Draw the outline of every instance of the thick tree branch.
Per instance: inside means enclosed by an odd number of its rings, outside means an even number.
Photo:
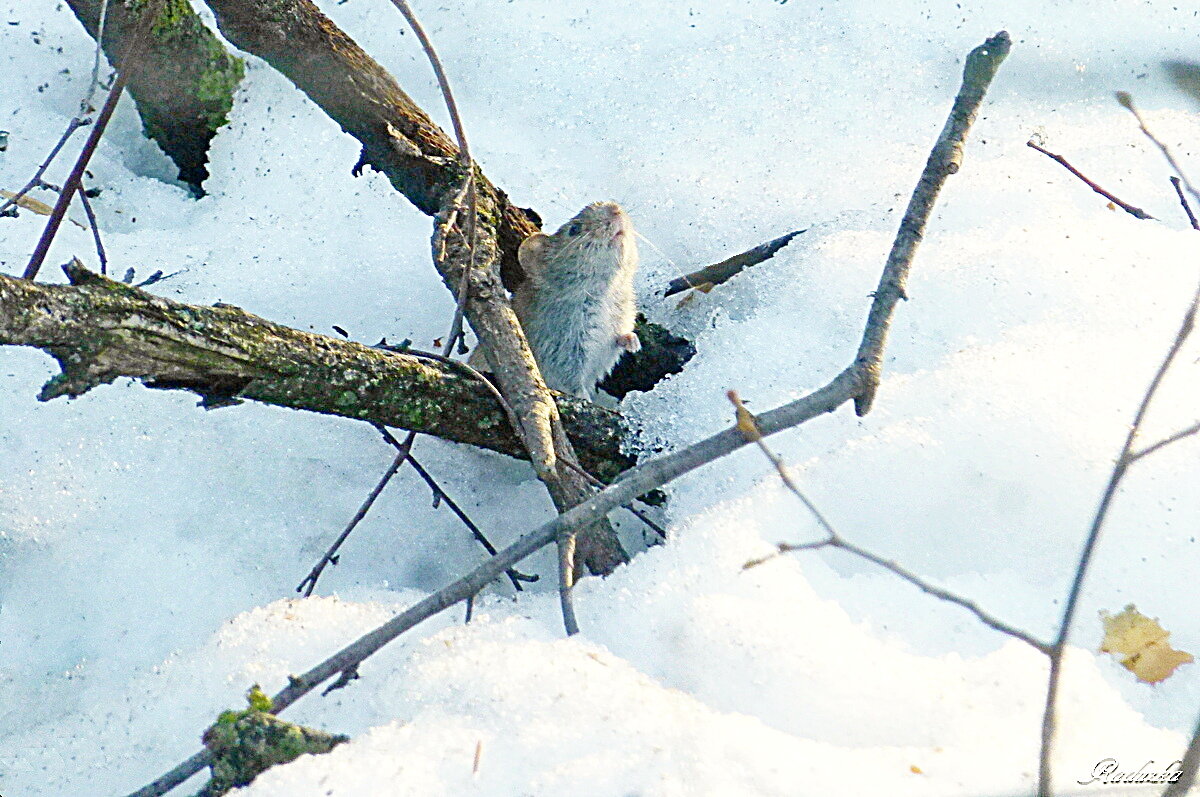
[[[370,421],[523,457],[524,448],[488,387],[451,366],[277,325],[231,306],[206,307],[177,303],[91,273],[76,263],[66,267],[74,285],[45,285],[0,275],[0,344],[36,346],[55,356],[64,370],[43,388],[40,399],[77,395],[122,376],[140,379],[154,387],[189,389],[203,396],[210,407],[242,399]],[[585,466],[609,480],[633,463],[620,452],[621,437],[627,432],[618,414],[581,400],[556,395],[565,422]]]
[[[217,129],[226,123],[234,92],[243,77],[243,61],[230,55],[215,35],[204,25],[186,0],[170,0],[160,13],[137,59],[141,66],[130,75],[128,87],[142,119],[145,131],[178,166],[180,179],[197,189],[207,176],[207,148]],[[130,66],[124,62],[124,50],[143,11],[143,4],[130,0],[108,0],[102,46],[113,67],[124,72]],[[96,38],[102,0],[66,0],[91,37]]]

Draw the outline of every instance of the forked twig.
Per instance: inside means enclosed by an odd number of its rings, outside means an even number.
[[[802,502],[824,531],[825,539],[799,544],[780,543],[775,554],[746,562],[742,569],[749,569],[763,564],[784,553],[825,548],[840,549],[885,569],[930,595],[965,609],[990,628],[1022,641],[1043,653],[1049,654],[1051,648],[1048,644],[986,612],[973,602],[928,582],[902,566],[848,541],[839,534],[825,516],[797,485],[780,457],[768,447],[758,426],[757,419],[751,414],[735,391],[729,390],[727,396],[735,408],[737,428],[749,442],[755,443],[773,465],[785,486]]]
[[[1184,344],[1194,330],[1197,312],[1200,307],[1200,285],[1198,285],[1175,337],[1143,396],[1115,463],[1086,537],[1067,598],[1058,633],[1050,650],[1050,667],[1041,733],[1038,797],[1052,797],[1052,775],[1050,763],[1056,727],[1056,704],[1066,646],[1086,576],[1109,511],[1129,467],[1151,450],[1156,450],[1186,435],[1173,436],[1137,454],[1134,449],[1143,422],[1158,390]]]
[[[496,555],[497,549],[477,525],[441,487],[432,476],[412,455],[410,450],[406,459],[434,494],[435,502],[444,502],[468,529],[474,537],[491,556]],[[522,582],[532,583],[540,580],[537,575],[527,575],[514,569],[509,569],[506,573],[516,591],[523,591]],[[386,441],[399,451],[405,450],[405,444],[397,440],[385,427],[377,426]]]
[[[302,592],[305,598],[311,596],[321,575],[326,567],[337,562],[339,549],[356,527],[365,517],[383,490],[406,460],[415,435],[409,437],[404,448],[398,452],[393,461],[351,519],[317,563],[296,588],[296,592]]]

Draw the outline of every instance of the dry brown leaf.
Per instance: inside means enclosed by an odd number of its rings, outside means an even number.
[[[1112,615],[1104,611],[1100,612],[1105,634],[1100,651],[1112,654],[1141,681],[1148,683],[1157,683],[1169,677],[1180,664],[1193,662],[1195,658],[1191,654],[1171,648],[1168,642],[1170,633],[1161,627],[1156,618],[1149,618],[1137,611],[1134,604],[1129,604],[1120,614]]]

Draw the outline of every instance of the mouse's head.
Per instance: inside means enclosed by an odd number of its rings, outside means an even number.
[[[590,203],[552,235],[540,233],[525,240],[519,251],[520,262],[531,274],[547,269],[573,269],[580,272],[611,272],[616,270],[637,268],[637,252],[634,229],[628,214],[614,201]]]

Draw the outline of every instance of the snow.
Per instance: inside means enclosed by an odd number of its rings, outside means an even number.
[[[619,199],[648,240],[637,287],[646,313],[695,341],[699,352],[683,373],[621,405],[646,431],[643,449],[683,446],[730,424],[729,387],[763,411],[821,385],[849,361],[901,213],[958,85],[963,55],[1003,27],[1015,40],[932,220],[895,322],[875,411],[861,420],[846,409],[769,441],[840,532],[1044,638],[1056,627],[1076,556],[1129,420],[1195,286],[1196,233],[1187,228],[1160,156],[1110,94],[1130,89],[1155,130],[1196,173],[1200,123],[1187,99],[1170,91],[1159,61],[1194,56],[1200,7],[1166,0],[815,4],[743,0],[679,3],[450,0],[416,5],[448,66],[475,154],[492,180],[555,226],[591,200]],[[1047,665],[1039,654],[868,564],[835,552],[797,554],[742,572],[776,543],[816,538],[816,527],[759,453],[748,449],[668,486],[668,543],[577,589],[582,635],[563,639],[549,551],[521,564],[544,581],[515,599],[506,583],[490,588],[467,626],[458,607],[406,634],[367,662],[350,688],[301,700],[284,717],[352,737],[342,748],[266,772],[245,795],[482,794],[1019,795],[1032,789]],[[197,749],[200,731],[256,681],[269,691],[482,560],[483,552],[410,470],[402,471],[308,600],[292,591],[387,466],[392,453],[364,424],[251,404],[204,413],[190,394],[154,391],[123,380],[72,401],[33,398],[55,368],[41,351],[2,348],[0,368],[0,795],[119,794],[140,786]],[[113,272],[183,272],[150,290],[183,302],[227,302],[297,328],[431,344],[447,327],[453,304],[428,262],[429,223],[377,174],[350,177],[357,146],[279,74],[252,58],[230,123],[213,142],[207,198],[190,200],[124,100],[89,169]],[[1200,651],[1195,441],[1138,464],[1116,502],[1085,591],[1065,675],[1056,772],[1063,792],[1118,793],[1083,781],[1108,756],[1130,769],[1177,758],[1200,704],[1195,665],[1150,688],[1098,653],[1099,613],[1133,603],[1167,627],[1177,648]],[[91,45],[66,5],[0,0],[0,126],[12,135],[0,159],[0,188],[25,183],[76,109],[90,70]],[[421,438],[415,453],[500,546],[551,515],[551,505],[527,465],[469,448]],[[446,117],[424,58],[387,2],[320,2],[443,125]],[[802,227],[809,230],[771,260],[684,304],[655,296],[671,277]],[[1195,421],[1200,366],[1190,344],[1149,422],[1148,441]],[[0,272],[19,274],[43,225],[41,217],[0,220]],[[1106,202],[1025,143],[1032,135],[1158,221],[1137,221]],[[64,224],[42,278],[74,254],[96,267],[89,232]],[[47,175],[60,183],[70,165],[66,156]],[[643,532],[617,513],[632,544]]]

